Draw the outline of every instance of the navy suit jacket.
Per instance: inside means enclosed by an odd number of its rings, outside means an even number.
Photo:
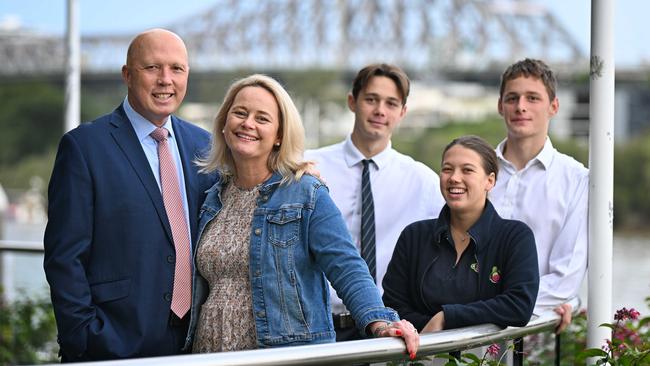
[[[88,124],[84,124],[64,135],[60,143],[48,191],[48,222],[44,239],[45,251],[44,266],[57,322],[61,352],[65,361],[77,361],[166,355],[180,353],[175,349],[168,324],[173,283],[175,254],[170,226],[164,207],[161,193],[133,127],[121,106],[114,111]],[[193,160],[208,151],[210,137],[206,131],[172,116],[172,123],[184,169],[192,243],[196,247],[199,208],[205,197],[205,192],[215,181],[214,176],[199,174]]]

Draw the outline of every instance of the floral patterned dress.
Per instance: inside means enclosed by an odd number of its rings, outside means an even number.
[[[193,347],[193,353],[233,351],[258,348],[252,305],[252,295],[249,276],[249,248],[251,224],[259,190],[259,186],[249,190],[240,189],[230,182],[222,193],[223,207],[216,217],[207,225],[198,245],[197,260],[197,267],[200,273],[209,283],[209,296],[202,306]]]

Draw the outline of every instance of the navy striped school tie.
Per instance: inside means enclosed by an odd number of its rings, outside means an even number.
[[[375,226],[374,209],[374,205],[369,174],[369,166],[372,161],[371,159],[362,160],[363,165],[362,180],[362,203],[361,226],[361,255],[368,265],[369,271],[374,280],[376,281]]]

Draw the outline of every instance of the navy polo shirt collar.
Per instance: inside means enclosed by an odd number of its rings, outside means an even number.
[[[475,243],[477,253],[482,251],[489,241],[490,233],[493,219],[499,216],[490,201],[486,199],[486,204],[483,212],[476,223],[468,231],[471,238]],[[439,244],[443,238],[449,231],[450,215],[450,208],[445,204],[436,222],[434,230],[434,236],[437,240]]]

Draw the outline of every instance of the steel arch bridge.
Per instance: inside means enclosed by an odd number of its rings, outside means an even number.
[[[498,68],[524,57],[544,58],[556,65],[571,66],[586,64],[586,57],[575,40],[551,13],[541,3],[521,0],[229,0],[215,0],[205,10],[162,27],[175,31],[185,40],[188,47],[192,67],[201,70],[215,70],[245,68],[262,69],[295,69],[324,68],[354,70],[370,62],[392,62],[414,70],[482,70]],[[64,39],[41,36],[29,33],[0,32],[0,55],[4,66],[0,74],[50,73],[63,71]],[[99,72],[118,69],[124,62],[127,46],[137,31],[125,34],[82,36],[82,66],[85,72]]]

